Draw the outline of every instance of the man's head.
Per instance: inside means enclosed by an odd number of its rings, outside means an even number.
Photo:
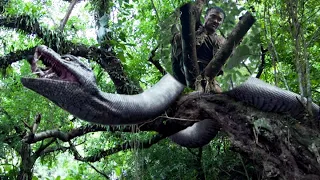
[[[225,14],[223,10],[221,8],[217,7],[210,7],[206,12],[204,26],[208,33],[211,34],[215,32],[217,28],[219,28],[222,23],[223,22],[225,18]]]

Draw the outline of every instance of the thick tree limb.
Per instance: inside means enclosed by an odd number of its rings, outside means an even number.
[[[242,16],[240,20],[236,26],[233,30],[229,35],[226,42],[225,42],[215,55],[214,57],[207,66],[204,71],[204,76],[208,78],[204,78],[210,80],[215,78],[218,74],[223,66],[224,65],[234,49],[240,42],[247,32],[251,27],[255,21],[254,17],[250,14],[252,13],[247,12],[244,16]]]
[[[60,48],[64,48],[66,45],[71,44],[71,43],[65,40],[61,33],[57,33],[51,30],[41,27],[40,24],[37,19],[31,17],[27,15],[22,15],[24,16],[8,17],[0,17],[0,26],[2,26],[15,29],[16,28],[23,31],[28,34],[36,34],[38,37],[43,39],[45,43],[46,44],[53,49],[58,52],[61,52]]]
[[[0,57],[0,68],[6,69],[4,68],[6,68],[11,64],[15,62],[19,61],[23,59],[31,60],[36,47],[35,47],[33,48],[32,48],[24,50],[19,50],[15,52],[11,52],[8,54],[4,56]]]
[[[194,89],[195,85],[196,77],[198,76],[199,72],[199,66],[197,62],[196,44],[195,39],[195,33],[196,21],[197,11],[193,3],[188,3],[180,7],[181,14],[180,21],[181,19],[182,30],[181,34],[182,46],[182,53],[184,69],[187,86],[188,86]]]

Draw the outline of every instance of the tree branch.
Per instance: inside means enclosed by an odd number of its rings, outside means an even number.
[[[94,169],[95,171],[101,175],[106,179],[110,179],[108,175],[105,173],[99,170],[94,166],[90,163],[87,163],[90,167]]]
[[[64,142],[67,142],[77,137],[93,132],[99,132],[103,131],[112,132],[133,132],[132,126],[105,126],[97,124],[90,124],[76,128],[73,129],[68,132],[64,132],[58,129],[49,130],[41,132],[34,134],[31,133],[24,136],[23,139],[24,142],[31,144],[50,138],[56,138]]]
[[[265,65],[265,58],[266,54],[268,51],[268,49],[264,49],[262,45],[261,46],[261,64],[259,65],[258,72],[256,76],[256,78],[260,78],[261,75],[264,69]]]
[[[159,47],[159,45],[158,45],[151,51],[148,61],[150,62],[159,70],[162,75],[165,75],[166,73],[166,72],[159,62],[160,61],[155,61],[153,58],[155,57],[155,53]]]
[[[278,85],[277,68],[277,66],[276,65],[279,60],[278,52],[277,52],[274,41],[273,36],[273,34],[271,20],[269,9],[270,8],[266,5],[264,8],[264,23],[267,24],[266,20],[267,22],[268,20],[270,31],[270,43],[268,47],[271,53],[272,61],[274,76],[274,82],[276,86]],[[265,26],[265,34],[267,40],[268,29],[267,31],[267,26]],[[268,14],[268,18],[266,17],[266,13]]]
[[[156,14],[156,16],[158,20],[159,23],[160,21],[160,17],[156,8],[153,0],[151,0],[151,3],[154,10]]]
[[[320,27],[318,27],[316,31],[314,33],[310,40],[306,43],[306,47],[308,48],[315,40],[319,39],[320,35]]]
[[[240,63],[246,68],[246,69],[251,76],[252,74],[252,73],[248,66],[243,62]]]
[[[0,68],[4,69],[6,68],[11,64],[15,62],[19,61],[23,59],[28,59],[26,60],[31,61],[33,56],[32,54],[34,53],[36,47],[34,47],[29,49],[23,50],[19,50],[15,52],[11,52],[8,54],[4,56],[0,57]]]
[[[105,131],[109,131],[111,129],[108,127],[95,124],[91,124],[91,125],[82,126],[78,128],[72,129],[71,131],[67,132],[63,132],[58,129],[44,131],[39,133],[26,135],[23,139],[25,142],[30,144],[47,139],[48,138],[56,138],[61,140],[62,141],[67,142],[74,138],[78,137],[91,132]]]
[[[250,14],[252,13],[247,12],[244,16],[243,15],[237,25],[229,35],[227,40],[218,51],[215,55],[214,57],[206,67],[204,70],[204,76],[208,77],[206,78],[201,78],[204,79],[209,79],[209,80],[213,79],[217,76],[220,71],[222,67],[226,62],[229,57],[233,51],[233,50],[240,42],[247,32],[251,27],[255,21],[254,17]]]
[[[37,115],[33,123],[31,132],[34,134],[35,133],[36,133],[40,123],[41,119],[41,114],[37,114]]]
[[[75,159],[85,162],[94,162],[98,161],[103,158],[112,154],[114,154],[121,151],[125,151],[126,150],[135,148],[144,149],[151,147],[152,145],[157,143],[161,140],[165,138],[163,135],[157,134],[152,139],[137,143],[129,142],[125,143],[121,145],[117,145],[117,146],[111,149],[106,150],[102,150],[98,152],[94,155],[86,157],[80,157],[79,155],[75,155]],[[75,151],[74,153],[76,153]]]
[[[72,1],[69,6],[65,16],[61,22],[60,23],[60,31],[63,32],[63,30],[67,22],[72,11],[74,7],[78,1],[79,0],[72,0]]]
[[[197,12],[195,7],[193,3],[188,3],[180,7],[181,15],[180,19],[181,21],[182,28],[181,32],[182,50],[182,56],[184,68],[186,82],[189,87],[193,89],[195,88],[195,83],[197,75],[198,77],[199,71],[199,66],[197,60],[196,45],[195,36],[196,20]]]
[[[44,145],[42,144],[32,156],[33,156],[33,158],[37,159],[37,158],[41,156],[41,155],[49,146],[55,142],[56,142],[56,139],[54,138],[52,139],[47,143]]]
[[[56,147],[46,148],[45,150],[41,151],[40,157],[41,156],[47,155],[54,152],[59,151],[66,152],[64,151],[70,150],[70,147],[59,146],[59,148],[57,145]]]

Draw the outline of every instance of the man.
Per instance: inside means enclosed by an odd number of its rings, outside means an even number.
[[[216,30],[220,27],[223,22],[225,18],[225,13],[221,8],[217,7],[212,7],[207,10],[205,16],[204,25],[201,25],[196,31],[196,39],[197,57],[197,61],[199,65],[199,69],[200,73],[201,73],[211,60],[215,54],[224,42],[225,40],[224,38],[216,34]],[[186,80],[185,80],[183,63],[182,56],[181,35],[178,33],[174,35],[172,42],[172,62],[173,74],[181,83],[186,84]]]

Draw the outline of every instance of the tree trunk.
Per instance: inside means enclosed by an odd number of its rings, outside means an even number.
[[[188,118],[190,113],[198,113],[198,117],[202,119],[210,119],[221,126],[221,131],[224,131],[229,137],[232,149],[240,153],[245,157],[252,161],[258,171],[260,170],[263,179],[320,179],[320,157],[319,152],[320,142],[320,138],[319,130],[305,123],[306,121],[299,121],[287,115],[283,115],[272,113],[262,112],[254,108],[248,107],[244,104],[236,101],[225,95],[221,94],[202,94],[194,93],[187,96],[181,104],[175,116],[182,118]],[[186,111],[185,107],[189,108]]]
[[[31,149],[30,145],[23,142],[22,142],[20,154],[21,156],[21,161],[20,168],[17,179],[20,180],[32,180],[33,174],[33,169],[35,161],[32,157],[31,154]]]

